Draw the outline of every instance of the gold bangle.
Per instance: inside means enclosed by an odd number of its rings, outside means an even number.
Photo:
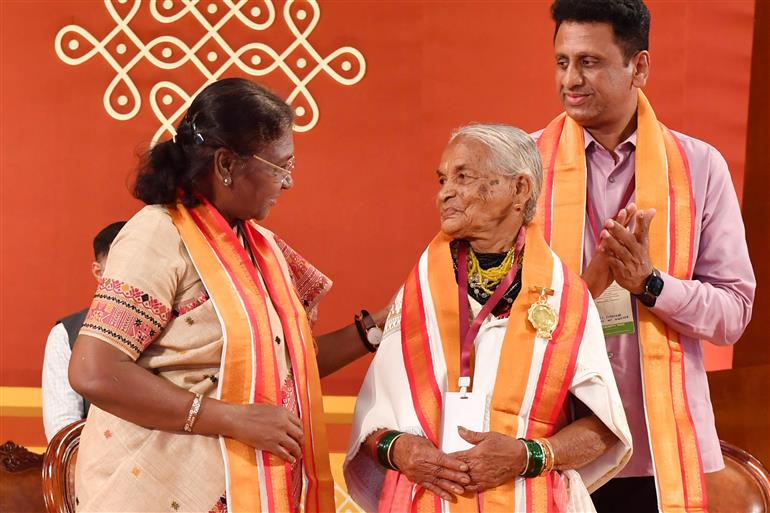
[[[538,443],[541,447],[545,456],[545,462],[542,470],[540,474],[541,475],[547,474],[553,470],[555,466],[555,456],[552,445],[548,439],[544,438],[543,438],[533,440]]]
[[[186,422],[183,428],[185,432],[192,432],[193,427],[197,419],[200,408],[202,403],[203,395],[199,393],[196,393],[187,416]]]

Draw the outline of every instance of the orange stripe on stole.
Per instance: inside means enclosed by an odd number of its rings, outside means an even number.
[[[233,231],[221,215],[207,202],[190,212],[204,232],[210,236],[209,242],[218,251],[220,258],[229,270],[233,281],[240,293],[247,308],[252,314],[251,321],[255,331],[254,352],[257,363],[253,402],[277,405],[281,404],[280,390],[281,386],[269,317],[266,303],[268,296],[261,283],[251,260]],[[265,482],[267,504],[265,511],[284,511],[290,509],[291,499],[291,483],[288,464],[276,456],[266,451],[260,451],[264,471],[261,477]]]
[[[428,281],[430,293],[438,326],[447,372],[447,390],[451,392],[459,392],[460,362],[459,289],[454,272],[450,247],[451,238],[440,232],[433,240],[428,248]],[[470,493],[457,497],[456,503],[451,506],[451,512],[456,513],[476,512],[478,508],[478,495],[474,493]],[[471,355],[471,369],[475,364],[475,346]],[[439,411],[438,423],[440,424],[441,415]]]
[[[695,429],[689,410],[685,388],[684,357],[679,335],[645,307],[637,303],[638,309],[640,348],[646,413],[655,474],[659,490],[659,504],[663,512],[670,513],[706,511],[706,496],[703,484],[703,472]],[[677,279],[690,279],[694,228],[693,199],[686,159],[673,135],[658,122],[650,104],[640,91],[638,114],[636,170],[637,203],[641,209],[656,208],[656,214],[651,226],[649,250],[653,265],[660,269],[666,269]],[[668,195],[659,191],[669,191]]]
[[[540,153],[543,166],[543,189],[539,198],[537,210],[546,243],[550,244],[552,235],[552,205],[554,180],[554,173],[557,157],[556,151],[560,141],[566,116],[566,113],[562,113],[549,123],[543,131],[537,141],[537,146]]]
[[[219,378],[222,401],[238,404],[247,404],[251,402],[251,378],[254,371],[252,359],[253,344],[248,313],[233,283],[229,272],[222,263],[218,254],[186,208],[180,205],[169,208],[169,212],[219,314],[226,345],[223,349],[224,369]],[[237,440],[225,438],[228,470],[231,490],[228,496],[229,510],[234,513],[261,511],[262,507],[258,484],[260,477],[254,449]]]
[[[544,232],[551,235],[545,238],[550,246],[559,257],[574,272],[581,273],[583,253],[582,247],[586,205],[586,171],[583,129],[572,119],[562,114],[553,120],[544,131],[538,144],[543,162],[550,162],[544,174],[545,193],[539,207],[537,218]]]
[[[668,174],[671,218],[669,235],[670,239],[670,253],[668,273],[682,279],[690,279],[692,274],[694,243],[694,224],[695,210],[690,171],[686,155],[678,139],[661,122],[660,127],[662,131],[668,162]]]
[[[574,374],[578,352],[584,333],[588,309],[588,292],[584,282],[561,263],[564,279],[559,311],[560,322],[547,346],[544,356],[540,375],[529,417],[526,438],[538,438],[549,437],[561,430],[567,423],[565,410],[568,391]],[[552,511],[554,507],[552,474],[545,476],[526,480],[528,511]]]
[[[307,348],[309,343],[312,348],[312,335],[305,311],[279,260],[282,256],[259,229],[255,222],[247,226],[247,236],[252,247],[264,280],[282,323],[285,341],[289,350],[305,437],[305,443],[302,448],[305,471],[308,481],[306,493],[305,512],[322,512],[335,510],[334,489],[328,454],[328,445],[323,414],[320,380],[314,351],[308,359]]]
[[[413,404],[419,422],[428,439],[438,448],[442,401],[442,397],[436,382],[426,325],[418,263],[405,282],[402,305],[401,331],[403,358]],[[412,503],[411,512],[438,513],[442,510],[438,496],[424,489],[419,489]]]
[[[686,155],[679,141],[668,128],[660,124],[664,139],[669,163],[669,183],[671,216],[669,274],[682,279],[690,279],[692,275],[694,244],[695,209],[690,170]],[[680,458],[684,461],[683,476],[686,491],[685,498],[685,506],[688,511],[707,510],[707,500],[701,455],[687,397],[684,370],[684,357],[681,347],[681,336],[672,330],[668,330],[669,344],[673,355],[672,382],[675,387],[673,394],[675,414],[679,428],[680,446]]]
[[[511,307],[508,326],[504,337],[493,394],[490,419],[490,431],[502,433],[516,439],[520,431],[519,416],[527,389],[537,333],[528,320],[528,309],[538,296],[530,291],[530,287],[551,287],[553,275],[553,256],[542,235],[542,228],[534,221],[528,225],[522,267],[522,280],[521,291]],[[516,503],[514,480],[482,494],[483,511],[510,511]],[[532,492],[536,503],[547,501],[536,496],[545,494],[545,487],[536,487]]]

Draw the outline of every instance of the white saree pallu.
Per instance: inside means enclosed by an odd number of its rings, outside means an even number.
[[[440,234],[433,240],[406,281],[387,320],[384,338],[367,374],[356,404],[350,447],[343,468],[350,496],[367,511],[486,512],[512,511],[523,512],[594,512],[589,493],[614,476],[631,457],[631,438],[605,349],[599,316],[583,281],[569,271],[547,246],[538,225],[527,226],[520,293],[512,305],[509,318],[486,317],[475,340],[475,367],[473,373],[473,392],[491,397],[486,429],[513,437],[535,438],[552,436],[571,421],[570,394],[580,401],[617,435],[619,442],[598,459],[580,469],[529,479],[519,478],[479,494],[467,494],[450,503],[409,482],[402,474],[384,469],[372,456],[361,450],[361,444],[377,429],[388,428],[426,437],[439,447],[442,406],[445,393],[458,391],[460,343],[458,292],[448,236]],[[529,291],[533,287],[554,289],[547,301],[560,318],[550,340],[539,336],[527,318],[527,311],[540,295]],[[474,316],[481,306],[470,300]]]

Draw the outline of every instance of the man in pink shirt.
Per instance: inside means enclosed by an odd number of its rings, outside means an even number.
[[[677,349],[683,358],[684,398],[695,434],[693,443],[701,472],[715,472],[724,467],[716,431],[700,341],[721,345],[736,343],[750,319],[756,282],[747,249],[740,209],[725,160],[712,145],[673,131],[689,173],[692,209],[691,275],[685,280],[653,266],[649,248],[650,225],[662,217],[653,210],[637,210],[637,124],[641,98],[639,91],[646,83],[651,68],[648,41],[650,14],[641,0],[556,0],[550,9],[557,28],[554,40],[557,90],[567,115],[582,128],[586,190],[581,271],[597,304],[604,305],[606,345],[633,438],[634,455],[621,474],[592,495],[598,512],[651,512],[669,508],[674,486],[656,474],[657,462],[676,455],[660,453],[653,459],[649,423],[649,402],[645,402],[640,333],[640,312],[651,313],[679,338]],[[684,502],[692,506],[685,484]],[[668,433],[675,440],[687,433]],[[628,322],[616,322],[625,315]],[[533,134],[539,140],[543,131]]]

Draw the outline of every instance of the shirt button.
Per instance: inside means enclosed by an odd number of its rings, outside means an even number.
[[[281,338],[277,336],[275,338],[275,343],[278,345],[282,344],[281,343]]]
[[[611,175],[608,179],[608,180],[610,183],[614,183],[615,182],[615,178],[612,176]]]
[[[607,352],[607,355],[609,359],[611,359],[616,355],[612,352]]]

